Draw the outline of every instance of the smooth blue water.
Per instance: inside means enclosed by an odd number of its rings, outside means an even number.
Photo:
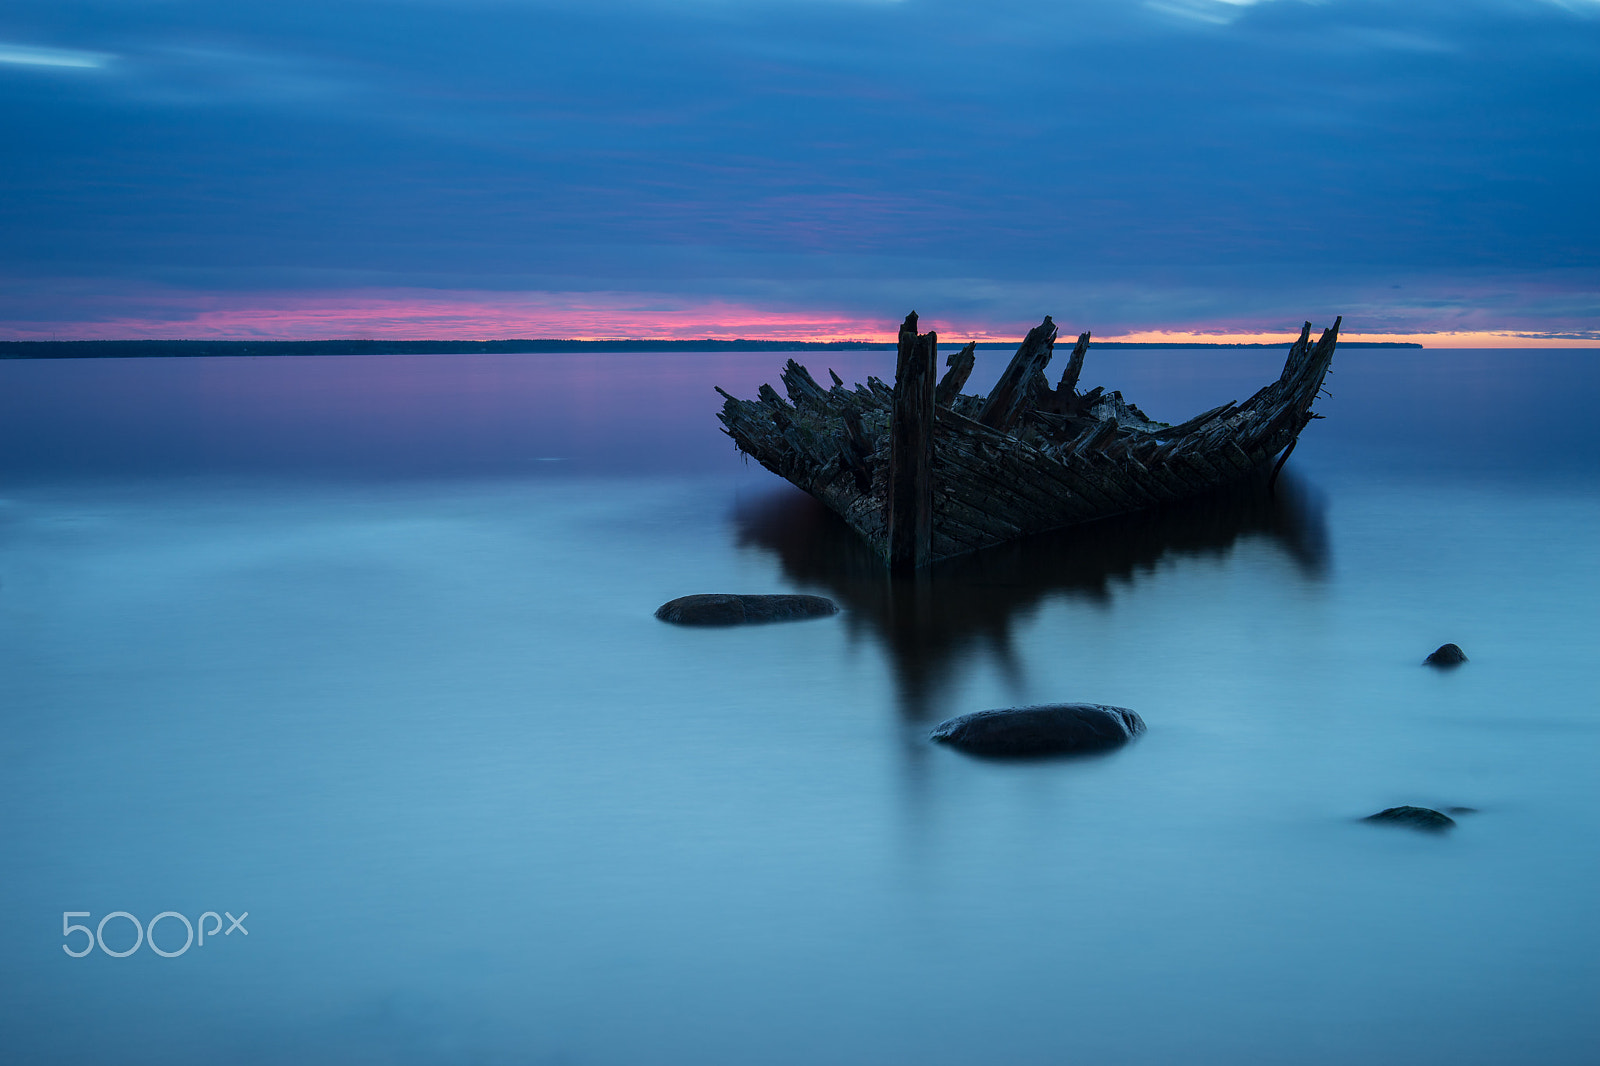
[[[827,515],[735,452],[716,428],[714,383],[749,396],[784,357],[762,354],[0,362],[0,1058],[37,1063],[1589,1063],[1600,1057],[1596,754],[1600,754],[1600,432],[1600,356],[1586,352],[1344,351],[1276,502],[1251,495],[1000,550],[940,568],[923,600],[896,597]],[[1135,707],[1151,730],[1103,760],[1015,765],[973,761],[924,741],[939,718],[987,706],[1084,699]],[[1092,352],[1085,375],[1170,420],[1249,394],[1278,369],[1280,352]],[[61,912],[249,912],[246,928],[174,958],[64,955]],[[741,630],[689,631],[655,622],[657,604],[690,591],[823,591],[848,608],[837,619]],[[1365,826],[1358,817],[1397,803],[1480,808],[1444,838]],[[891,370],[886,352],[799,357],[852,380]],[[1447,675],[1417,665],[1440,642],[1461,643],[1473,661]],[[976,385],[993,380],[1005,356],[984,352]],[[133,939],[119,918],[105,929],[113,950]]]

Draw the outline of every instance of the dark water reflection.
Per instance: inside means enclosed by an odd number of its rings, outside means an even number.
[[[1016,690],[1024,687],[1026,665],[1013,646],[1013,629],[1049,597],[1067,595],[1109,604],[1113,583],[1134,579],[1172,558],[1226,555],[1242,538],[1264,538],[1285,554],[1306,579],[1322,580],[1328,565],[1328,533],[1320,499],[1306,483],[1285,471],[1274,493],[1268,491],[1264,477],[1250,479],[1194,500],[1076,528],[1046,533],[942,562],[914,578],[890,578],[881,561],[841,519],[800,490],[781,489],[740,505],[733,515],[739,544],[774,554],[787,578],[798,585],[822,590],[848,610],[847,625],[874,635],[890,657],[897,684],[901,714],[910,722],[925,722],[933,714],[934,694],[950,686],[975,650],[988,653]]]

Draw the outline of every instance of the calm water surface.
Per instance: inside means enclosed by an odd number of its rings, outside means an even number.
[[[0,362],[0,1059],[34,1063],[760,1064],[1591,1063],[1600,1060],[1600,784],[1600,552],[1599,352],[1344,351],[1275,501],[1250,491],[945,564],[921,593],[891,586],[835,521],[735,451],[716,425],[714,383],[748,396],[782,364],[776,354]],[[1137,708],[1149,734],[1106,759],[1015,765],[970,760],[924,740],[941,717],[988,707],[1067,699]],[[1155,417],[1175,420],[1252,392],[1279,369],[1281,352],[1092,352],[1084,381],[1122,389]],[[62,912],[249,915],[243,927],[175,957],[63,953]],[[745,630],[682,631],[651,618],[658,603],[694,591],[826,593],[847,609],[835,619]],[[1444,838],[1361,825],[1360,816],[1398,803],[1479,808]],[[800,356],[851,380],[892,371],[890,352]],[[1445,675],[1418,665],[1442,641],[1461,643],[1473,661]],[[133,926],[118,917],[102,931],[110,951],[132,946]],[[984,352],[976,384],[992,382],[1006,356]],[[156,943],[180,948],[182,922],[165,919]]]

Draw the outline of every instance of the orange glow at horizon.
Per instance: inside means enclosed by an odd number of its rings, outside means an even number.
[[[371,290],[352,293],[183,294],[149,301],[162,309],[80,322],[14,322],[0,328],[0,339],[25,340],[170,339],[225,340],[419,339],[424,340],[558,339],[567,340],[751,340],[811,342],[841,341],[894,342],[900,321],[823,311],[772,311],[715,299],[687,306],[681,296],[629,293],[453,293]],[[1342,334],[1346,341],[1411,342],[1430,348],[1600,347],[1600,339],[1576,339],[1512,330]],[[1299,332],[1230,325],[1184,330],[1143,329],[1096,336],[1099,341],[1147,343],[1260,343],[1287,346]],[[923,318],[923,327],[938,330],[942,343],[1019,343],[1022,330]]]
[[[1416,343],[1426,348],[1460,349],[1483,348],[1577,348],[1600,347],[1600,339],[1575,339],[1512,331],[1449,331],[1402,333],[1363,333],[1341,330],[1340,340],[1349,342]],[[1108,342],[1161,344],[1165,343],[1290,344],[1298,336],[1298,332],[1239,332],[1161,331],[1147,330],[1094,338]],[[1316,324],[1311,339],[1316,340],[1323,326]]]

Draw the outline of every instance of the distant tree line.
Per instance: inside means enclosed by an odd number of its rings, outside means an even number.
[[[171,357],[306,356],[426,354],[637,352],[718,352],[895,350],[895,343],[862,341],[698,340],[603,340],[515,339],[475,341],[423,340],[328,339],[303,341],[143,340],[0,341],[0,359]],[[1167,349],[1256,348],[1287,349],[1289,342],[1277,343],[1199,343],[1096,342],[1095,348]],[[1418,343],[1383,342],[1341,342],[1340,348],[1422,348]],[[1015,342],[979,342],[980,349],[1008,350],[1016,347]]]

